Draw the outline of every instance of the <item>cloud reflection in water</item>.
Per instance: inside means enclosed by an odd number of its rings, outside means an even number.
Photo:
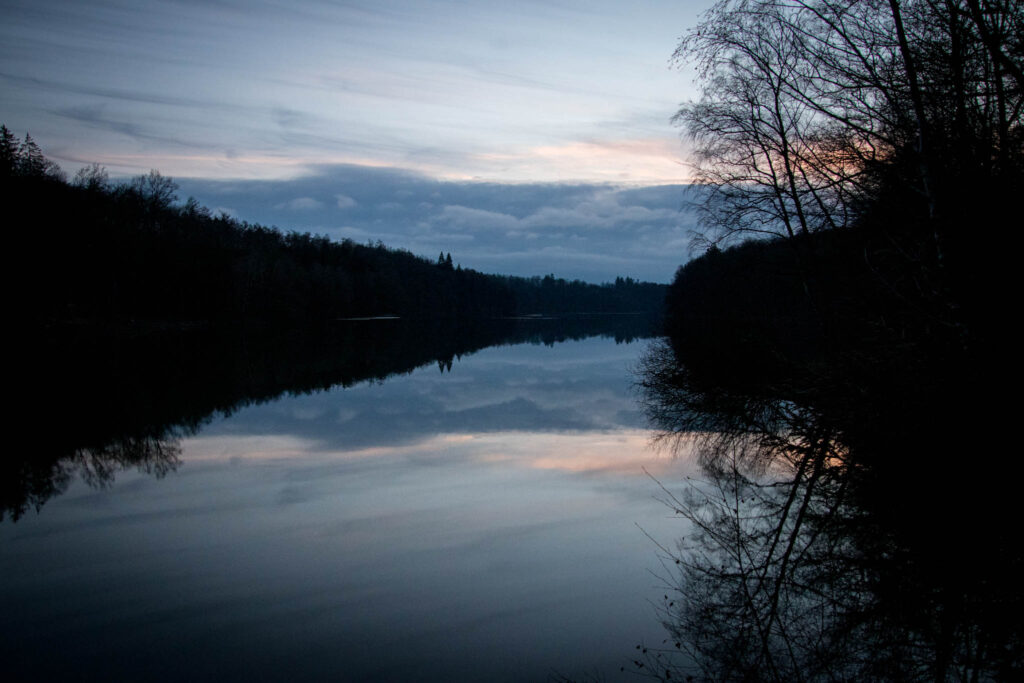
[[[434,679],[537,680],[557,671],[617,673],[636,641],[663,637],[648,601],[658,596],[657,580],[646,573],[656,561],[655,550],[637,526],[662,539],[678,536],[678,524],[657,500],[643,468],[666,477],[678,477],[687,465],[651,451],[633,405],[628,368],[641,347],[593,339],[550,347],[518,346],[487,349],[455,363],[450,373],[427,367],[380,384],[364,384],[250,406],[182,441],[181,468],[161,481],[127,472],[105,493],[75,485],[41,514],[0,530],[9,553],[0,563],[8,581],[0,596],[26,630],[8,636],[52,675],[94,670],[102,660],[109,676],[178,677],[185,666],[201,678],[218,674],[385,680]],[[43,657],[55,623],[68,644],[58,657]],[[141,635],[162,645],[157,652],[140,644]],[[135,643],[146,656],[123,656]]]

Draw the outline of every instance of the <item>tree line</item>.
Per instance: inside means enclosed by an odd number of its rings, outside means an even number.
[[[1020,532],[1011,525],[1018,482],[1005,474],[1014,458],[1006,446],[1013,407],[999,390],[1015,355],[1008,332],[1017,252],[1008,244],[1019,222],[1016,198],[1024,187],[1024,5],[1000,0],[721,0],[682,41],[676,57],[697,67],[703,92],[676,115],[693,145],[702,256],[680,267],[667,295],[667,341],[648,354],[642,380],[648,414],[667,442],[696,450],[705,476],[678,495],[666,491],[666,502],[693,525],[677,551],[666,551],[667,566],[679,569],[662,608],[669,639],[636,659],[638,669],[657,678],[725,681],[854,680],[1017,680],[1024,674]]]
[[[659,311],[666,286],[622,278],[600,285],[546,276],[532,278],[492,275],[453,265],[450,253],[436,262],[380,243],[364,244],[260,225],[213,213],[192,198],[178,204],[176,183],[156,171],[115,184],[100,165],[83,167],[69,182],[58,166],[46,159],[28,134],[21,144],[5,126],[0,127],[0,178],[4,206],[19,209],[20,221],[13,235],[17,253],[33,258],[34,278],[21,301],[28,315],[44,321],[192,321],[282,319],[311,321],[343,317],[397,316],[423,318],[492,317],[576,312],[607,313]]]

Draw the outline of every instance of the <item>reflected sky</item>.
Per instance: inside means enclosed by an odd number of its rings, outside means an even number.
[[[439,434],[464,435],[500,431],[547,432],[640,429],[645,423],[633,396],[629,366],[635,361],[638,347],[593,338],[572,344],[561,344],[550,348],[522,345],[487,349],[454,362],[450,371],[432,367],[421,368],[398,381],[366,383],[344,390],[313,394],[245,409],[205,430],[203,437],[226,435],[297,436],[309,440],[308,449],[339,451],[408,444]]]
[[[644,531],[668,543],[684,531],[661,503],[645,470],[667,482],[682,477],[689,465],[652,451],[633,398],[629,370],[643,345],[594,339],[551,346],[494,347],[455,361],[450,371],[429,367],[384,382],[289,398],[244,409],[182,442],[182,466],[162,480],[127,472],[107,491],[76,484],[39,514],[0,528],[0,600],[5,610],[1,655],[23,676],[128,679],[232,678],[370,680],[544,680],[555,671],[576,677],[597,672],[613,681],[638,642],[663,638],[650,601],[660,598],[656,549]]]

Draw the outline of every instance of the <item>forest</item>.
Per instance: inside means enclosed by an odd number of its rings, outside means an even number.
[[[723,0],[682,40],[676,57],[697,66],[703,93],[675,116],[693,146],[704,255],[680,267],[667,295],[666,341],[648,353],[642,380],[648,415],[674,449],[694,449],[705,476],[680,493],[664,488],[665,503],[691,523],[693,531],[666,555],[666,566],[678,568],[661,612],[670,637],[659,647],[644,648],[636,668],[659,679],[740,680],[1019,680],[1024,673],[1024,650],[1021,536],[1013,508],[1020,482],[1007,474],[1017,459],[1005,430],[1014,408],[999,390],[1013,362],[1009,304],[1017,267],[1007,241],[1020,223],[1018,197],[1024,185],[1024,15],[1021,3],[974,0],[925,1]]]
[[[379,243],[365,244],[268,227],[212,213],[192,198],[178,204],[176,183],[156,171],[122,182],[112,182],[103,168],[95,164],[81,169],[70,182],[56,164],[46,158],[29,134],[20,142],[6,126],[0,127],[0,199],[6,207],[17,207],[12,251],[31,260],[33,280],[18,299],[26,318],[44,324],[83,323],[189,323],[267,320],[314,322],[339,318],[383,316],[447,319],[573,313],[632,313],[661,311],[666,286],[621,277],[601,285],[556,278],[554,274],[529,278],[486,274],[454,264],[450,252],[432,260]]]

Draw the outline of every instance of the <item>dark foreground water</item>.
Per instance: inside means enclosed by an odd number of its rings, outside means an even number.
[[[54,420],[53,433],[39,440],[56,455],[14,466],[26,482],[4,484],[6,515],[0,525],[0,644],[5,680],[545,680],[556,674],[614,680],[625,674],[636,644],[665,638],[653,606],[664,594],[654,538],[668,544],[685,530],[660,501],[651,474],[666,482],[681,479],[690,466],[651,449],[629,372],[646,342],[627,335],[588,336],[584,331],[572,337],[507,336],[502,345],[435,353],[383,371],[361,356],[362,375],[319,362],[325,388],[318,388],[315,371],[304,368],[301,381],[265,378],[273,362],[245,361],[257,369],[237,371],[261,389],[217,402],[220,412],[180,409],[165,425],[145,427],[138,403],[163,408],[160,395],[183,391],[177,370],[85,420]],[[135,420],[129,436],[104,436],[103,416],[114,412]],[[89,429],[94,439],[85,447],[64,431]],[[202,372],[216,374],[225,361],[213,359]],[[78,387],[79,406],[90,402]]]

